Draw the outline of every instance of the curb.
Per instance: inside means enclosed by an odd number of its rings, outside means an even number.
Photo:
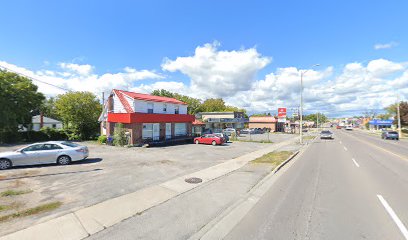
[[[254,186],[250,190],[244,197],[238,200],[220,214],[215,218],[204,226],[187,240],[202,240],[223,239],[246,215],[255,205],[269,189],[278,178],[274,176],[287,164],[297,156],[299,155],[299,153],[303,154],[310,144],[302,146],[300,150],[297,151],[290,156],[283,162],[277,166],[274,170],[263,178]]]

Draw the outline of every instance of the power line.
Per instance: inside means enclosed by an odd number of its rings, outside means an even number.
[[[71,90],[55,85],[38,79],[31,77],[22,73],[20,73],[16,71],[10,69],[6,67],[0,65],[0,68],[4,68],[6,70],[10,72],[12,72],[25,77],[30,79],[34,81],[35,81],[48,85],[52,86],[59,89],[63,90],[67,92],[71,91]]]

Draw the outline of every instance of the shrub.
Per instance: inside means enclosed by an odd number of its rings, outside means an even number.
[[[101,135],[100,137],[99,135],[98,142],[98,143],[102,144],[106,144],[107,142],[107,136],[105,135]]]
[[[42,128],[40,131],[46,135],[49,141],[50,140],[67,140],[68,137],[65,131],[63,130],[56,129],[48,127],[44,127],[46,128]]]
[[[117,146],[123,146],[127,144],[126,129],[124,128],[122,123],[117,123],[115,126],[114,131],[113,144]]]
[[[17,131],[17,130],[14,131],[10,130],[6,130],[4,131],[0,131],[0,143],[13,143],[17,142],[21,140],[21,136]]]

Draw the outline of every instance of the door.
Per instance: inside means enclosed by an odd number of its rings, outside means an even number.
[[[19,153],[19,155],[14,159],[13,160],[13,166],[30,165],[36,164],[40,164],[40,162],[38,156],[38,155],[41,150],[43,146],[43,144],[35,144],[22,149]]]
[[[171,131],[171,123],[166,123],[165,127],[166,129],[165,131],[166,139],[171,139],[172,136]]]
[[[63,148],[55,144],[44,144],[41,151],[38,152],[38,161],[42,164],[52,163],[56,163],[57,157],[58,159],[59,154]]]
[[[158,123],[154,123],[153,126],[153,141],[158,141],[160,138],[160,124]]]

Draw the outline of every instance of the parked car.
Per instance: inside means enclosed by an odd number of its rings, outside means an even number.
[[[399,140],[399,136],[398,132],[394,131],[383,131],[381,135],[382,139],[392,139]]]
[[[342,129],[342,126],[338,125],[337,124],[336,129]]]
[[[227,128],[223,130],[222,129],[222,133],[224,133],[229,136],[231,136],[232,133],[236,134],[236,130],[233,128]]]
[[[215,133],[213,134],[219,137],[224,138],[224,142],[226,143],[229,142],[229,136],[223,133]]]
[[[249,134],[251,130],[247,128],[246,129],[242,129],[240,133],[243,134]]]
[[[323,131],[321,131],[320,136],[321,139],[333,139],[333,133],[331,131],[325,130]]]
[[[85,146],[79,145],[75,143],[64,141],[51,141],[47,142],[39,143],[32,144],[17,150],[9,152],[4,152],[0,153],[0,170],[7,169],[16,166],[43,164],[56,163],[61,165],[65,165],[69,164],[73,161],[77,161],[85,159],[89,156],[89,149]]]
[[[224,139],[215,135],[216,134],[206,134],[199,137],[194,138],[194,143],[197,144],[210,144],[214,146],[216,145],[220,145],[224,144]]]

